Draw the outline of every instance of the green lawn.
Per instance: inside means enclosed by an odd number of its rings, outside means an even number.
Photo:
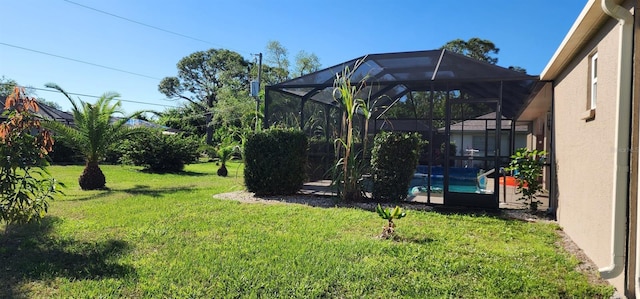
[[[218,178],[214,163],[188,165],[184,174],[148,174],[128,166],[103,166],[109,191],[80,191],[77,182],[82,166],[50,166],[51,173],[67,185],[64,196],[52,203],[49,214],[40,224],[17,227],[0,237],[0,297],[72,297],[81,298],[94,297],[235,298],[240,297],[281,298],[394,298],[403,297],[432,298],[436,297],[505,298],[610,297],[612,287],[589,284],[585,275],[574,270],[578,261],[559,247],[556,225],[502,219],[489,216],[449,215],[432,212],[410,211],[407,217],[397,221],[398,238],[394,241],[376,239],[384,223],[374,212],[353,208],[322,208],[291,204],[249,204],[215,199],[215,194],[242,189],[242,172],[234,162],[229,168],[230,178]]]

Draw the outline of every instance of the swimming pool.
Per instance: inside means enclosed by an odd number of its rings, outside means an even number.
[[[449,168],[449,192],[468,193],[485,193],[488,191],[481,191],[477,186],[477,175],[480,169],[474,168]],[[426,193],[429,182],[429,176],[427,173],[428,169],[423,166],[419,167],[410,184],[408,192],[411,195],[417,192]],[[431,193],[442,193],[444,189],[444,177],[442,167],[436,167],[431,168],[430,184],[431,188]],[[413,188],[418,187],[418,189]]]

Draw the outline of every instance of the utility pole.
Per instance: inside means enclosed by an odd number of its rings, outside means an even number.
[[[259,53],[259,61],[258,80],[258,85],[260,91],[261,83],[262,63],[262,53]],[[258,118],[259,111],[260,99],[259,92],[258,95],[256,102],[256,118]],[[256,129],[258,126],[258,119],[256,122]]]
[[[252,81],[251,92],[252,96],[254,96],[256,100],[255,122],[255,131],[259,130],[258,129],[259,118],[259,114],[260,98],[259,93],[261,86],[262,61],[262,53],[257,53],[259,54],[253,54],[258,56],[258,60],[259,66],[258,73],[257,84],[254,84],[255,81]]]

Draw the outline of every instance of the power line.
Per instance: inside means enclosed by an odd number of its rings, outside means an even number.
[[[200,42],[225,48],[221,45],[217,44],[198,38],[176,32],[155,26],[144,23],[131,19],[124,17],[105,11],[98,9],[69,0],[63,0],[69,3],[75,5],[91,10],[113,17],[133,23],[139,25],[157,30],[163,32],[178,36]],[[235,49],[231,49],[236,51],[250,54],[250,52]]]
[[[116,68],[103,65],[76,59],[63,56],[42,51],[32,49],[15,45],[0,42],[0,45],[2,45],[19,49],[32,52],[63,59],[72,61],[102,68],[116,71],[133,75],[147,78],[156,80],[160,80],[162,79],[142,74],[129,71]]]
[[[167,105],[147,102],[137,101],[122,99],[116,99],[123,102],[150,105],[161,106],[165,107],[174,108],[179,107],[177,106]],[[24,86],[16,85],[16,86],[25,88],[26,89],[30,89],[55,93],[61,93],[60,91],[56,90],[40,88],[38,88],[30,86]],[[87,97],[94,98],[100,98],[100,96],[91,95],[78,93],[67,92],[67,94],[71,95]],[[6,83],[0,83],[0,85],[12,85],[14,84]],[[165,99],[160,99],[163,100]]]
[[[129,100],[121,99],[116,99],[123,102],[124,102],[140,104],[151,105],[175,108],[176,106],[167,105],[154,103],[138,101]],[[100,96],[76,93],[67,92],[67,94],[71,95],[87,97],[96,98],[100,98]],[[45,91],[49,92],[60,93],[59,91],[55,90],[46,89],[40,88],[30,87],[30,88],[41,91]]]

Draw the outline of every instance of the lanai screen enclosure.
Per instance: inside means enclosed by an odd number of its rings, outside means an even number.
[[[538,77],[507,69],[446,50],[423,51],[366,55],[341,64],[277,84],[266,87],[264,119],[265,126],[298,126],[311,136],[310,160],[323,157],[321,143],[331,147],[332,141],[340,132],[341,109],[333,97],[334,80],[346,67],[352,71],[352,85],[365,82],[366,87],[361,90],[358,97],[367,100],[373,112],[369,122],[369,133],[373,135],[381,130],[392,131],[419,132],[428,143],[421,153],[420,163],[412,184],[421,187],[429,202],[448,205],[499,208],[499,181],[489,179],[499,172],[500,167],[507,165],[511,152],[524,141],[516,139],[516,127],[523,127],[514,121],[537,88],[541,87]],[[364,133],[364,118],[360,117],[360,134]],[[487,181],[493,182],[487,186],[482,185]],[[494,171],[490,176],[481,174]]]

